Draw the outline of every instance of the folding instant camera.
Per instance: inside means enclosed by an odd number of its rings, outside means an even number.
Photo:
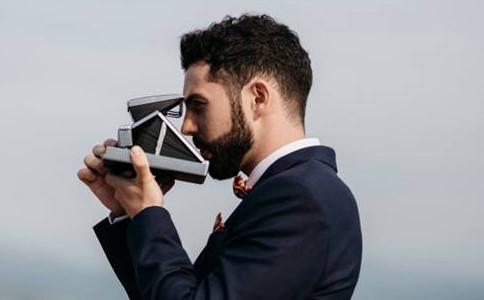
[[[179,95],[158,95],[132,99],[128,101],[128,111],[134,123],[130,125],[122,126],[118,129],[118,144],[116,148],[108,146],[105,153],[102,157],[105,167],[115,174],[135,175],[130,156],[130,148],[135,145],[139,146],[145,151],[151,171],[160,185],[168,179],[175,179],[199,184],[203,183],[206,177],[209,163],[205,161],[193,145],[188,142],[184,137],[167,118],[180,118],[183,113],[183,97]]]

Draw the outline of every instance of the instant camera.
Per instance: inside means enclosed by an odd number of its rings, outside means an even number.
[[[151,171],[159,184],[174,179],[201,184],[206,178],[209,162],[205,161],[196,149],[176,128],[169,118],[180,118],[183,114],[183,97],[179,95],[158,95],[132,99],[128,101],[128,111],[134,123],[130,125],[121,126],[118,130],[118,143],[116,147],[108,146],[102,158],[106,168],[116,174],[122,174],[129,177],[135,175],[130,156],[130,148],[135,145],[139,146],[145,151]]]

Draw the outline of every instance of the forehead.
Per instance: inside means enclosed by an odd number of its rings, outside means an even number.
[[[199,62],[194,64],[189,67],[185,73],[183,93],[185,97],[192,93],[196,92],[196,90],[204,87],[208,81],[209,65],[203,62]]]
[[[224,91],[223,85],[219,83],[213,81],[209,81],[209,70],[210,68],[208,64],[204,62],[200,62],[192,65],[188,68],[185,74],[183,92],[183,96],[186,98],[193,94],[204,94]]]

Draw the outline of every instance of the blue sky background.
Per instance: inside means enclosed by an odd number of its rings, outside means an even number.
[[[76,173],[93,144],[115,135],[118,125],[129,123],[125,104],[128,99],[152,94],[181,92],[184,76],[179,64],[178,42],[181,35],[190,30],[204,27],[228,14],[237,15],[243,12],[266,12],[297,31],[312,60],[314,83],[308,104],[307,134],[336,149],[340,175],[355,193],[360,209],[364,239],[364,257],[361,275],[354,299],[484,299],[484,219],[484,158],[484,40],[483,1],[389,0],[343,1],[55,1],[0,0],[0,93],[1,117],[0,180],[2,209],[0,215],[0,299],[124,299],[125,294],[110,268],[90,228],[108,213],[77,179]],[[205,244],[217,211],[227,217],[239,202],[231,193],[230,183],[210,180],[202,186],[179,183],[168,195],[166,201],[184,245],[193,260]]]

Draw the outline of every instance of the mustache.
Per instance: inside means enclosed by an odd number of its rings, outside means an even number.
[[[201,148],[207,149],[209,148],[209,144],[197,136],[193,136],[192,140],[194,145],[199,149],[203,149]]]

